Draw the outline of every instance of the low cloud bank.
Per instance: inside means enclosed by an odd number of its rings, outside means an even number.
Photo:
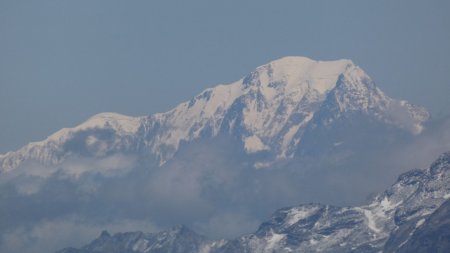
[[[11,173],[3,175],[0,182],[0,252],[20,253],[35,252],[52,252],[63,247],[81,245],[98,236],[103,229],[112,232],[138,231],[151,232],[182,224],[189,226],[198,232],[213,237],[233,237],[252,231],[276,209],[308,202],[320,202],[341,205],[358,204],[364,201],[368,193],[381,191],[391,184],[401,172],[418,167],[427,167],[440,153],[450,150],[450,118],[430,123],[425,132],[413,139],[405,139],[382,148],[368,146],[367,150],[356,152],[343,149],[318,160],[304,158],[262,169],[255,169],[251,160],[240,150],[236,150],[233,140],[218,138],[212,141],[200,141],[181,149],[176,159],[159,168],[141,162],[135,156],[118,154],[97,158],[73,158],[54,168],[48,168],[37,164],[29,163]]]

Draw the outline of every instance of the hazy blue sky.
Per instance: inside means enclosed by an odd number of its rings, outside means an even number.
[[[381,88],[390,96],[405,99],[428,108],[436,117],[450,113],[450,1],[288,1],[118,1],[113,0],[41,1],[0,0],[0,152],[16,149],[29,142],[43,139],[60,128],[73,126],[100,112],[112,111],[130,115],[146,115],[167,110],[198,93],[207,87],[236,80],[258,66],[274,59],[289,55],[301,55],[320,60],[349,58],[366,70]]]

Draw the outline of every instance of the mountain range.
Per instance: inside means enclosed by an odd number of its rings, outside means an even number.
[[[246,154],[264,153],[264,158],[258,159],[253,163],[256,168],[267,167],[278,160],[289,159],[301,152],[341,145],[344,140],[336,139],[340,122],[351,122],[359,127],[379,125],[413,134],[420,134],[429,115],[425,109],[411,104],[403,100],[395,100],[385,95],[364,71],[349,60],[325,61],[316,61],[303,57],[286,57],[262,66],[236,82],[207,89],[189,101],[180,104],[170,111],[143,117],[130,117],[114,113],[102,113],[94,116],[78,126],[61,130],[49,136],[46,140],[29,144],[15,152],[9,152],[0,156],[0,172],[7,172],[19,167],[28,161],[36,161],[46,166],[55,166],[71,156],[76,155],[101,158],[118,152],[137,153],[162,165],[173,158],[182,145],[204,138],[213,138],[219,136],[230,136],[236,139]],[[331,143],[317,143],[316,136],[326,136]],[[335,138],[330,138],[328,131],[332,131]]]
[[[127,227],[127,231],[145,230],[140,224],[149,224],[156,233],[128,232],[111,235],[106,231],[95,241],[81,249],[69,248],[61,252],[290,252],[326,251],[331,252],[377,252],[384,249],[388,252],[416,247],[409,238],[430,236],[432,224],[446,214],[445,202],[448,197],[448,154],[443,155],[429,169],[406,172],[388,191],[371,198],[369,205],[364,199],[368,194],[386,189],[393,175],[406,171],[405,163],[400,166],[392,160],[415,161],[421,156],[410,158],[409,154],[396,158],[399,151],[407,152],[409,145],[427,133],[430,115],[424,108],[387,96],[361,68],[349,60],[317,61],[304,57],[285,57],[261,66],[232,84],[222,84],[205,90],[190,100],[178,105],[168,112],[139,117],[132,117],[114,113],[100,113],[75,127],[61,129],[42,141],[29,143],[18,150],[0,155],[0,216],[5,218],[0,220],[0,252],[47,252],[90,240],[100,228]],[[315,203],[279,209],[253,233],[259,223],[278,207],[307,202]],[[212,237],[199,236],[194,230]],[[166,230],[177,224],[186,224]]]

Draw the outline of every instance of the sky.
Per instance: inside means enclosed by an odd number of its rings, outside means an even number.
[[[89,0],[67,1],[56,0],[28,1],[0,0],[0,153],[17,149],[31,141],[39,141],[63,127],[72,127],[101,112],[116,112],[133,116],[138,116],[167,111],[181,102],[189,99],[208,87],[237,80],[258,66],[275,59],[290,55],[306,56],[318,60],[351,59],[371,76],[382,90],[392,97],[405,99],[428,108],[435,119],[448,115],[450,106],[450,29],[449,1],[283,1],[143,1]]]

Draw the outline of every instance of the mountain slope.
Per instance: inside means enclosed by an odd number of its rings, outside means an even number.
[[[450,248],[450,200],[447,200],[442,206],[426,219],[421,219],[416,225],[413,233],[407,241],[404,241],[396,252],[400,253],[413,252],[443,252],[441,253],[448,252]]]
[[[414,223],[414,228],[431,214],[450,197],[450,152],[440,156],[427,170],[414,170],[401,175],[397,181],[390,189],[379,195],[368,205],[357,207],[339,207],[317,204],[310,204],[277,210],[268,222],[262,224],[255,234],[239,238],[237,245],[242,246],[249,252],[349,252],[379,252],[388,239],[392,232],[394,237],[398,230],[405,230],[405,224]],[[410,229],[404,238],[406,241],[412,234]],[[235,252],[232,247],[228,250],[222,252]],[[385,252],[392,252],[392,247]],[[231,246],[237,242],[230,242]]]
[[[389,127],[413,134],[420,133],[429,114],[422,108],[390,98],[381,91],[364,71],[349,60],[325,61],[316,61],[303,57],[285,57],[262,66],[236,82],[207,89],[189,101],[182,103],[166,113],[160,113],[145,117],[131,117],[110,113],[105,113],[94,116],[84,123],[74,128],[60,130],[43,141],[29,144],[18,151],[0,155],[0,172],[11,171],[29,162],[37,162],[46,166],[55,166],[71,156],[103,157],[117,153],[135,153],[150,159],[161,165],[172,159],[182,143],[189,143],[202,138],[213,138],[218,135],[235,136],[240,142],[240,146],[246,154],[265,153],[264,159],[256,164],[265,165],[281,159],[292,158],[302,144],[305,133],[311,138],[316,135],[312,130],[319,126],[328,127],[337,119],[349,120],[353,115],[364,115],[365,121],[373,121],[380,125]],[[308,148],[309,144],[303,147]]]
[[[217,253],[246,252],[250,253],[281,252],[381,252],[410,252],[418,249],[433,253],[435,248],[445,253],[449,248],[448,229],[450,188],[450,152],[442,155],[427,169],[413,170],[403,174],[399,177],[396,183],[383,193],[376,196],[370,204],[356,207],[341,207],[319,204],[307,204],[281,209],[275,212],[268,221],[264,222],[255,233],[243,236],[233,240],[209,241],[205,239],[200,240],[200,246],[195,246],[194,251],[192,245],[199,245],[200,236],[190,233],[182,240],[178,237],[177,242],[169,241],[169,245],[176,245],[180,252],[204,252]],[[103,236],[80,250],[68,249],[59,251],[67,253],[104,253],[119,249],[124,249],[119,252],[160,252],[153,249],[161,242],[146,243],[153,240],[147,240],[144,248],[137,248],[143,242],[139,240],[121,240],[123,234],[119,234],[102,241]],[[109,245],[115,245],[112,249]],[[166,234],[171,232],[161,232]]]
[[[213,247],[219,246],[221,242],[212,242],[183,226],[173,227],[171,230],[158,233],[147,233],[137,232],[119,233],[112,236],[109,233],[105,231],[94,241],[81,249],[69,248],[57,252],[59,253],[91,253],[95,252],[122,253],[144,252],[153,253],[190,253],[205,252],[209,250]]]

